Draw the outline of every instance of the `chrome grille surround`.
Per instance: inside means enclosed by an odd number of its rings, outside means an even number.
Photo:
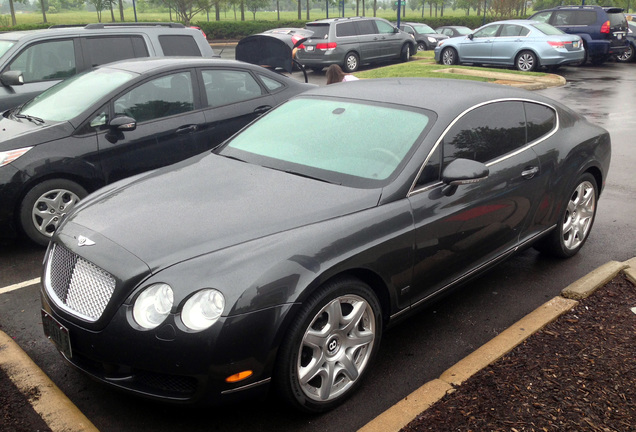
[[[116,281],[112,275],[94,264],[77,255],[61,245],[53,244],[48,256],[45,273],[44,288],[56,305],[74,316],[93,322],[100,318],[114,292]]]

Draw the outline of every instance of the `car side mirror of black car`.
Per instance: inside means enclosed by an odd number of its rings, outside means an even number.
[[[136,120],[130,117],[126,116],[119,116],[112,119],[108,126],[113,130],[123,132],[126,131],[132,131],[136,129]]]
[[[445,185],[441,192],[446,196],[450,196],[454,194],[458,186],[474,183],[481,181],[488,177],[489,173],[489,168],[483,163],[472,160],[459,158],[451,162],[444,170],[442,174],[442,180]]]
[[[467,38],[471,40],[475,39],[474,38],[474,35],[473,34],[469,34],[468,36],[467,34]]]
[[[22,71],[16,70],[11,70],[4,73],[0,75],[0,82],[5,86],[24,85],[24,79]]]

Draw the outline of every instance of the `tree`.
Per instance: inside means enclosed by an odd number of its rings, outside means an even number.
[[[164,3],[175,11],[177,21],[182,21],[187,26],[189,26],[193,17],[200,12],[210,9],[212,4],[210,0],[169,0]],[[245,19],[242,13],[243,20]]]
[[[270,4],[270,0],[246,0],[245,4],[246,4],[247,8],[253,13],[253,20],[255,20],[256,12],[260,9],[264,8]]]
[[[46,23],[47,23],[46,12],[47,7],[48,9],[48,3],[45,7],[45,0],[40,0],[41,9],[43,17],[43,22]]]
[[[98,22],[102,23],[102,12],[103,10],[108,8],[111,2],[111,0],[87,0],[87,3],[92,5],[95,7],[98,19]]]

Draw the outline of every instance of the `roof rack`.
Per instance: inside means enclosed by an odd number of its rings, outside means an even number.
[[[48,27],[49,29],[64,28],[83,27],[87,26],[85,25],[87,24],[55,24],[57,25],[52,25]]]
[[[183,24],[179,23],[169,22],[121,22],[117,23],[95,23],[86,25],[84,28],[89,29],[102,29],[106,28],[129,27],[158,27],[181,28],[186,28]]]

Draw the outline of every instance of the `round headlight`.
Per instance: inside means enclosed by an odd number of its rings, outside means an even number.
[[[225,300],[222,293],[213,289],[205,289],[196,293],[190,298],[186,302],[182,310],[181,315],[183,323],[190,329],[196,331],[200,331],[208,328],[214,324],[219,318],[223,312],[225,305]]]
[[[427,37],[427,38],[430,43],[437,43],[437,39],[436,39],[432,37]]]
[[[161,283],[152,285],[144,290],[138,297],[134,303],[133,312],[134,320],[142,327],[146,329],[151,329],[155,328],[164,321],[170,312],[173,304],[173,292],[170,286],[166,284]]]

